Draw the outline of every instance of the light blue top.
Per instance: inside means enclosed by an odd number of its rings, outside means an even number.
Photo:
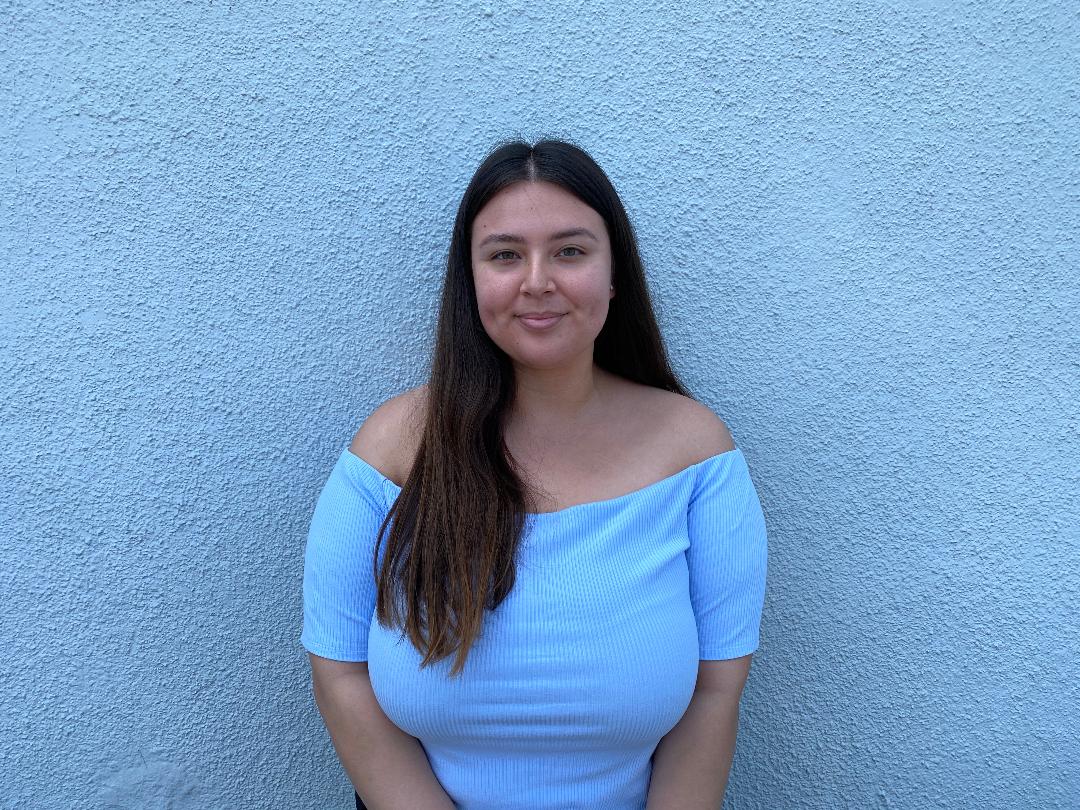
[[[310,527],[305,557],[303,646],[315,655],[343,661],[367,661],[371,685],[382,710],[397,726],[420,740],[435,774],[458,808],[469,810],[543,809],[640,810],[645,807],[654,748],[683,715],[694,692],[699,660],[739,658],[756,650],[765,588],[767,545],[765,519],[744,458],[738,447],[713,456],[643,488],[618,497],[527,516],[515,586],[502,604],[489,614],[459,678],[447,678],[454,656],[419,670],[421,656],[399,630],[386,630],[374,619],[375,587],[371,566],[378,526],[401,488],[346,448],[340,455],[318,499]]]

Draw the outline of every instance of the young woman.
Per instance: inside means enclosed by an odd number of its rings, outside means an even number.
[[[369,416],[334,465],[312,517],[305,558],[303,643],[310,655],[316,703],[360,802],[376,810],[595,808],[710,810],[720,807],[735,746],[739,702],[759,636],[767,557],[766,522],[744,458],[722,420],[688,395],[668,364],[629,219],[607,176],[584,151],[566,142],[504,143],[485,158],[463,194],[452,235],[428,382],[385,402]]]

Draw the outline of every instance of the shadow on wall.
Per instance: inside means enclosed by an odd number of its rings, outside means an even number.
[[[218,810],[219,806],[205,790],[203,785],[181,765],[165,761],[150,761],[133,767],[127,768],[104,775],[101,780],[103,786],[96,806],[108,810],[213,810]]]

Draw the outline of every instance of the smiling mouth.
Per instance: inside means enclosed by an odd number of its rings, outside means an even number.
[[[521,321],[531,327],[542,328],[553,324],[562,318],[565,313],[546,316],[519,316]]]

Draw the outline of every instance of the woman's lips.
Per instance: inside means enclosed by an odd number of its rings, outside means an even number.
[[[547,317],[523,316],[519,316],[521,321],[527,328],[535,330],[541,330],[549,328],[558,322],[564,315],[555,315]]]

